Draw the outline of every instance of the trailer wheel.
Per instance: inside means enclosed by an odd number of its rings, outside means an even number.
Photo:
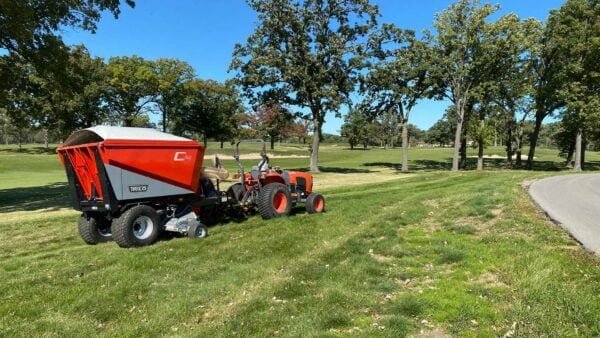
[[[121,247],[127,248],[132,247],[150,245],[156,242],[161,232],[161,224],[159,215],[155,209],[146,205],[138,205],[129,209],[118,218],[113,220],[112,229],[113,237],[116,243]]]
[[[200,223],[197,224],[192,226],[191,226],[189,230],[188,231],[188,237],[191,239],[200,239],[204,238],[208,236],[208,231],[207,227]]]
[[[322,194],[313,192],[307,197],[305,204],[306,211],[309,213],[320,213],[324,211],[325,209],[325,200]]]
[[[97,219],[93,217],[89,217],[89,219],[85,216],[81,216],[79,221],[78,226],[79,233],[84,242],[88,244],[93,245],[104,242],[111,241],[112,237],[111,226],[110,221],[103,219]]]
[[[280,183],[270,183],[262,188],[257,199],[257,204],[259,212],[264,219],[286,216],[290,213],[292,205],[291,197],[288,188],[284,185]]]

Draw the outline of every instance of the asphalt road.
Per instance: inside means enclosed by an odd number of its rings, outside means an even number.
[[[560,224],[570,232],[588,250],[600,255],[600,174],[577,174],[552,177],[536,181],[530,186],[529,192],[535,202],[556,222]]]

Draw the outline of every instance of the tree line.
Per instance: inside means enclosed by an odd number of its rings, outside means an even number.
[[[322,128],[328,114],[341,115],[342,107],[347,107],[346,125],[341,129],[353,146],[376,136],[383,146],[394,146],[398,132],[403,149],[402,170],[407,172],[410,119],[413,109],[423,99],[448,100],[452,105],[429,134],[442,138],[451,129],[453,150],[452,171],[466,167],[466,151],[469,140],[478,147],[478,170],[483,168],[483,149],[493,135],[504,142],[508,165],[532,168],[544,121],[552,116],[560,121],[563,132],[561,147],[573,157],[576,169],[581,170],[586,148],[599,134],[600,96],[600,5],[598,0],[568,0],[558,9],[550,11],[548,20],[522,19],[513,13],[497,17],[498,6],[476,0],[458,0],[433,18],[433,31],[417,32],[381,22],[380,8],[366,0],[249,0],[248,4],[258,15],[257,23],[247,40],[235,46],[230,69],[234,78],[223,83],[198,79],[187,63],[171,59],[145,60],[139,57],[114,57],[105,62],[92,56],[81,46],[65,47],[57,33],[59,27],[72,26],[92,31],[102,10],[119,16],[119,0],[65,0],[62,9],[53,11],[53,2],[26,3],[16,2],[1,5],[0,26],[4,30],[0,47],[8,51],[0,61],[2,84],[0,95],[4,125],[18,130],[33,126],[57,132],[62,136],[75,129],[99,123],[110,123],[128,126],[149,124],[148,113],[161,113],[160,128],[178,134],[224,141],[251,134],[269,138],[272,146],[284,136],[311,141],[310,171],[318,171],[319,145],[323,137]],[[357,120],[374,130],[351,129]],[[526,145],[529,149],[525,165],[520,160]],[[21,11],[35,14],[25,17],[14,14]]]
[[[156,60],[147,60],[137,56],[112,57],[107,62],[91,56],[84,46],[67,47],[64,68],[65,72],[44,74],[30,63],[14,54],[0,56],[0,76],[12,86],[5,92],[2,113],[2,131],[5,141],[12,137],[19,144],[30,134],[41,130],[47,147],[48,140],[63,140],[75,130],[101,124],[157,128],[177,134],[201,139],[206,143],[209,138],[225,142],[237,137],[270,137],[272,146],[275,140],[282,136],[306,138],[306,130],[293,114],[265,105],[258,107],[255,113],[248,113],[235,86],[231,81],[220,83],[216,81],[199,79],[194,70],[188,63],[175,59],[160,58]],[[150,114],[157,114],[161,117],[159,123],[151,123]]]

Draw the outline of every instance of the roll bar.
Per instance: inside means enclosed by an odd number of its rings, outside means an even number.
[[[245,143],[260,142],[262,147],[261,148],[261,152],[260,154],[262,158],[262,163],[268,164],[269,160],[266,151],[266,142],[262,139],[245,139],[238,141],[235,145],[235,151],[233,156],[236,161],[236,163],[240,170],[242,187],[244,188],[244,191],[246,191],[245,181],[244,174],[244,169],[242,165],[240,160],[240,156],[239,147],[240,143]]]
[[[238,141],[235,146],[235,152],[234,157],[238,157],[235,159],[239,159],[239,147],[240,143],[247,143],[256,142],[260,142],[262,146],[261,152],[261,156],[266,156],[266,144],[264,140],[262,139],[245,139]]]

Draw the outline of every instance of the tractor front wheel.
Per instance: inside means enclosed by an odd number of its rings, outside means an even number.
[[[88,244],[93,245],[104,242],[111,241],[112,239],[111,225],[110,221],[103,218],[99,218],[89,217],[89,218],[84,215],[79,219],[78,227],[79,233],[84,242]]]
[[[118,218],[113,220],[112,227],[112,232],[115,242],[121,247],[127,248],[132,247],[150,245],[157,241],[161,231],[161,224],[159,215],[155,209],[146,205],[137,205],[127,210]]]
[[[309,213],[320,213],[324,211],[325,209],[325,200],[322,194],[313,192],[307,197],[305,204],[306,211]]]
[[[286,216],[291,212],[292,202],[288,188],[284,185],[280,183],[272,183],[263,187],[259,194],[257,204],[259,212],[264,219]]]

